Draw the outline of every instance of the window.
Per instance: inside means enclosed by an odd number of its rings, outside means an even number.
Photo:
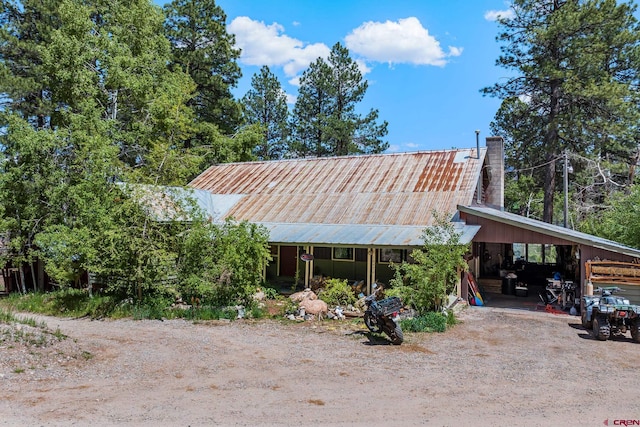
[[[330,260],[332,257],[332,252],[330,247],[314,247],[314,259],[319,260]]]
[[[557,260],[557,251],[555,245],[547,244],[531,244],[515,243],[512,245],[513,257],[513,262],[524,261],[531,263],[543,264],[556,264]]]
[[[543,262],[542,251],[542,245],[536,244],[528,244],[527,247],[527,261],[531,263],[536,263],[540,264]]]
[[[333,248],[333,259],[336,260],[344,260],[353,261],[354,259],[354,255],[353,248],[338,247],[334,247],[336,248]]]
[[[397,249],[383,248],[385,249],[379,249],[379,262],[383,263],[387,263],[391,262],[398,263],[402,262],[403,256],[403,250]]]
[[[554,245],[544,245],[544,263],[547,264],[556,264],[557,260],[557,255],[556,246]]]

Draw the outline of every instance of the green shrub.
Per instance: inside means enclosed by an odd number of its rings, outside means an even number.
[[[266,300],[267,299],[277,299],[280,295],[278,291],[274,288],[268,287],[264,287],[264,286],[261,288],[265,295]]]
[[[453,292],[462,272],[467,266],[463,256],[468,252],[469,245],[460,244],[460,234],[446,218],[434,212],[437,224],[424,230],[423,235],[424,244],[422,248],[414,250],[411,255],[414,260],[413,263],[404,262],[400,264],[391,264],[391,268],[394,269],[394,277],[390,282],[393,288],[397,289],[403,301],[421,313],[426,313],[439,310],[449,294]]]
[[[326,302],[329,307],[341,306],[345,306],[356,302],[356,298],[352,289],[348,284],[348,280],[330,279],[325,282],[325,288],[319,293],[318,298]]]
[[[446,330],[448,317],[438,312],[428,312],[426,314],[412,318],[401,320],[401,326],[404,331],[413,332],[443,332]]]

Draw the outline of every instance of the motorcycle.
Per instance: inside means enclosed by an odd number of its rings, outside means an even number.
[[[390,339],[393,345],[400,345],[403,341],[403,332],[400,325],[399,313],[402,307],[401,300],[397,297],[386,298],[379,301],[377,299],[377,295],[381,288],[374,284],[374,289],[371,295],[367,296],[364,301],[366,306],[364,314],[364,320],[365,324],[370,331],[376,333],[384,332]]]

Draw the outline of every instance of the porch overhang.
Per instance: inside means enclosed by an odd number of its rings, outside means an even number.
[[[421,226],[381,225],[359,224],[319,224],[297,223],[257,223],[266,227],[270,234],[269,241],[275,244],[322,246],[380,247],[420,247],[424,245],[423,232],[427,227]],[[460,244],[467,244],[471,242],[481,226],[473,225],[467,225],[461,222],[453,222],[455,231],[460,234]]]

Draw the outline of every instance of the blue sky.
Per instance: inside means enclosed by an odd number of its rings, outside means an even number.
[[[250,89],[251,77],[265,64],[279,79],[290,100],[295,101],[298,80],[303,71],[319,56],[326,57],[334,43],[339,42],[348,48],[353,59],[357,60],[369,85],[366,95],[360,106],[362,114],[373,108],[379,110],[379,118],[389,122],[387,140],[390,144],[389,152],[475,147],[475,130],[480,130],[481,144],[489,134],[489,127],[501,100],[482,96],[480,89],[500,81],[508,75],[508,71],[494,65],[501,51],[495,38],[500,29],[494,19],[496,13],[508,11],[509,4],[502,0],[298,0],[294,1],[262,0],[217,0],[217,4],[227,13],[228,31],[236,35],[236,44],[243,52],[239,62],[244,75],[234,93],[239,99]]]

